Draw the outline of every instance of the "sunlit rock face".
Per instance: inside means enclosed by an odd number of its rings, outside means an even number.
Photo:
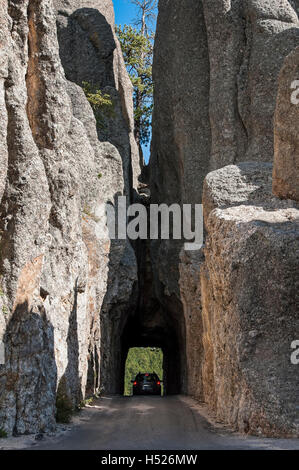
[[[202,288],[204,349],[210,352],[210,356],[203,355],[203,369],[205,374],[203,378],[203,393],[220,419],[245,432],[270,436],[281,435],[299,435],[297,388],[299,384],[290,356],[291,346],[299,329],[299,321],[295,303],[296,291],[296,268],[298,260],[295,254],[298,241],[299,211],[295,201],[280,201],[271,194],[271,168],[270,164],[243,163],[236,166],[229,166],[211,173],[207,176],[204,194],[204,203],[211,206],[206,212],[207,239],[204,251],[205,261],[201,277]]]
[[[295,245],[298,234],[298,210],[293,193],[280,196],[290,200],[280,201],[272,191],[272,165],[274,154],[274,120],[276,108],[274,184],[279,171],[293,187],[298,175],[294,161],[298,140],[291,129],[287,134],[292,143],[283,138],[286,129],[280,128],[287,105],[283,105],[283,83],[277,102],[278,80],[290,79],[289,71],[297,68],[295,48],[299,41],[298,2],[285,0],[225,1],[192,1],[160,0],[154,61],[155,99],[151,169],[151,194],[154,203],[203,203],[206,237],[204,248],[198,252],[185,252],[182,243],[152,242],[151,248],[154,282],[157,296],[162,304],[173,308],[184,324],[186,351],[186,392],[207,403],[221,421],[243,432],[276,436],[298,435],[298,377],[291,361],[291,344],[298,334],[299,327],[295,309],[296,267]],[[280,161],[279,148],[289,157]],[[288,59],[279,79],[280,71],[288,54]]]
[[[103,48],[96,62],[90,58],[95,69],[105,70],[100,86],[109,88],[115,100],[115,115],[107,124],[108,130],[104,140],[98,133],[93,112],[75,76],[63,69],[63,35],[57,40],[56,11],[51,0],[26,0],[22,2],[1,1],[0,102],[1,110],[0,137],[1,255],[0,338],[5,344],[6,363],[0,366],[0,428],[11,434],[48,431],[55,427],[56,389],[69,396],[74,406],[83,399],[87,390],[94,391],[100,384],[100,365],[107,339],[101,333],[101,321],[106,322],[112,305],[121,298],[120,317],[131,302],[133,285],[136,293],[137,270],[135,255],[129,243],[125,241],[112,247],[108,238],[103,238],[104,222],[98,212],[100,204],[113,200],[116,194],[131,196],[138,174],[136,146],[132,139],[132,105],[130,101],[132,90],[114,36],[114,19],[112,2],[59,2],[58,24],[76,14],[77,8],[89,7],[95,12],[92,24],[89,15],[81,17],[87,46],[88,28],[94,28]],[[74,74],[79,73],[80,60],[74,52]],[[111,57],[108,65],[102,58],[106,55]],[[100,36],[109,36],[110,44]],[[102,20],[97,23],[96,18],[100,15]],[[90,42],[96,39],[91,33]]]
[[[296,273],[298,262],[296,247],[298,242],[299,216],[298,204],[292,200],[282,201],[272,195],[272,163],[243,162],[237,165],[231,165],[209,173],[204,182],[203,197],[206,237],[205,246],[199,253],[181,253],[180,272],[180,291],[183,304],[186,329],[188,392],[207,404],[218,420],[228,424],[234,429],[247,433],[270,436],[298,436],[298,376],[291,360],[291,346],[299,330],[299,321],[296,306]]]

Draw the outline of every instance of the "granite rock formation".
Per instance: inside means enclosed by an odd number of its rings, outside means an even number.
[[[102,323],[109,322],[110,308],[118,301],[119,317],[130,304],[137,282],[137,264],[133,249],[125,240],[115,246],[101,234],[106,227],[99,211],[102,203],[113,202],[116,194],[132,197],[138,174],[138,158],[132,132],[132,89],[114,35],[112,1],[98,2],[57,2],[60,46],[57,39],[56,13],[51,0],[26,0],[22,2],[7,0],[1,3],[1,41],[0,60],[1,90],[1,279],[0,338],[5,344],[6,363],[0,366],[0,428],[11,434],[49,431],[55,427],[56,395],[61,391],[76,405],[84,398],[86,390],[93,391],[102,383],[99,357],[109,338],[102,334]],[[108,124],[105,139],[101,136],[92,110],[80,86],[79,69],[84,57],[84,79],[91,80],[93,67],[99,71],[99,84],[103,90],[109,88],[115,102],[115,114]],[[96,58],[78,54],[72,68],[65,58],[69,48],[68,25],[64,38],[63,20],[80,29],[82,46],[93,48]],[[113,317],[114,324],[120,319]]]
[[[182,242],[157,241],[150,244],[156,297],[167,313],[172,312],[185,333],[184,376],[181,383],[181,390],[207,403],[219,420],[242,432],[272,436],[298,436],[298,377],[290,360],[292,342],[299,334],[298,314],[295,308],[297,281],[298,206],[294,200],[298,171],[294,158],[298,142],[296,126],[297,107],[291,109],[286,92],[298,66],[297,52],[292,52],[299,43],[298,2],[283,0],[213,1],[195,1],[160,0],[154,62],[155,100],[151,170],[151,194],[153,203],[203,204],[206,239],[202,251],[185,252]],[[274,154],[274,115],[275,129],[274,195],[272,191],[272,165]],[[292,186],[292,192],[287,191],[283,178]],[[282,119],[290,109],[287,122]],[[276,194],[288,200],[277,199]]]
[[[180,283],[186,324],[191,326],[186,341],[191,373],[189,393],[206,402],[219,420],[242,432],[270,436],[292,436],[299,434],[298,408],[298,377],[290,360],[290,346],[299,330],[299,322],[295,299],[298,287],[296,247],[298,243],[299,211],[295,201],[281,201],[272,195],[272,165],[268,163],[247,162],[236,165],[230,165],[208,174],[204,185],[203,200],[207,233],[205,247],[201,253],[188,258],[183,254],[180,266]]]
[[[54,0],[57,13],[57,25],[60,56],[66,77],[70,81],[80,86],[85,82],[98,86],[103,92],[111,95],[113,101],[114,111],[112,118],[106,120],[103,126],[98,126],[98,136],[101,141],[109,141],[117,148],[122,158],[125,183],[125,193],[129,199],[132,195],[132,178],[134,187],[137,187],[140,172],[139,163],[139,155],[134,136],[133,103],[132,98],[132,85],[126,70],[120,46],[114,31],[114,10],[112,0]]]
[[[285,58],[297,45],[299,40],[298,19],[299,8],[297,3],[284,0],[264,0],[228,1],[220,0],[200,1],[160,0],[153,71],[155,82],[155,105],[153,126],[152,183],[155,195],[160,198],[192,202],[200,200],[203,181],[208,171],[241,161],[273,161],[273,120],[275,108],[278,76]],[[165,192],[163,188],[166,173],[171,177]]]
[[[241,161],[273,162],[273,125],[276,102],[278,76],[285,58],[296,46],[299,40],[298,5],[285,0],[255,0],[227,2],[223,0],[199,1],[160,0],[153,70],[155,85],[155,106],[153,118],[153,135],[151,165],[151,185],[152,203],[181,203],[193,204],[202,202],[203,181],[209,171]],[[178,285],[179,277],[179,258],[182,245],[163,242],[153,248],[153,260],[159,260],[159,280],[170,294],[179,297]],[[163,266],[167,266],[169,258],[172,260],[172,269],[164,271]]]
[[[160,0],[154,65],[155,99],[150,190],[139,182],[140,164],[133,129],[132,88],[114,30],[114,16],[112,0],[3,0],[0,5],[0,216],[0,340],[5,344],[5,364],[0,364],[0,428],[9,434],[38,433],[54,430],[57,400],[66,397],[73,407],[102,386],[109,393],[122,393],[126,353],[131,346],[155,346],[163,348],[166,393],[187,393],[207,403],[217,419],[242,432],[272,436],[298,436],[298,376],[290,359],[290,345],[299,332],[295,295],[298,290],[296,249],[298,241],[297,151],[296,123],[298,108],[287,100],[289,85],[298,67],[299,9],[297,0]],[[203,202],[206,235],[204,249],[192,252],[183,251],[183,241],[110,240],[101,209],[106,202],[114,205],[118,195],[125,195],[130,202],[195,204]],[[84,92],[85,82],[111,97],[113,111],[98,122]],[[274,177],[272,182],[273,141],[275,145]]]

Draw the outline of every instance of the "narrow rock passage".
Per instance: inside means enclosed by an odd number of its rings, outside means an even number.
[[[80,424],[76,426],[62,438],[47,438],[30,448],[41,450],[149,450],[192,450],[215,449],[299,449],[299,439],[269,439],[250,437],[244,437],[213,426],[205,419],[197,402],[190,398],[181,396],[157,397],[133,397],[107,396],[96,401],[93,406],[84,410],[81,415]]]

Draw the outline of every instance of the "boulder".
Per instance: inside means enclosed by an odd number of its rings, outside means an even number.
[[[295,365],[291,363],[292,344],[299,330],[299,322],[295,299],[298,288],[298,254],[299,208],[294,201],[281,201],[271,194],[271,165],[250,162],[227,166],[208,175],[204,187],[204,209],[207,234],[204,248],[201,254],[181,257],[180,272],[180,285],[184,308],[187,336],[186,341],[189,372],[188,392],[205,402],[218,420],[241,432],[272,437],[299,436],[299,430],[297,390],[299,383]]]

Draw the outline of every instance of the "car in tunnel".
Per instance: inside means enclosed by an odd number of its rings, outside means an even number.
[[[161,381],[156,373],[138,373],[134,380],[132,381],[133,385],[133,395],[161,395]]]

